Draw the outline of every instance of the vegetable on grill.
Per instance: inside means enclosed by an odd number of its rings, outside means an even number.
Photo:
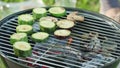
[[[66,10],[62,7],[52,7],[48,10],[53,16],[58,17],[62,17],[66,15]]]
[[[59,28],[68,29],[72,28],[75,24],[73,21],[67,20],[61,20],[56,23]]]
[[[78,15],[78,12],[71,12],[68,16],[67,14],[67,19],[73,21],[84,21],[84,16]]]
[[[49,35],[48,33],[42,32],[39,32],[32,34],[32,37],[33,41],[38,42],[44,42],[48,39]]]
[[[50,21],[41,21],[39,22],[40,28],[40,30],[44,32],[51,33],[55,31],[56,27],[55,23]]]
[[[63,39],[67,37],[71,34],[71,31],[63,29],[58,29],[60,30],[56,30],[54,33],[54,35],[57,37],[55,38],[62,39]]]
[[[42,18],[40,17],[45,17],[47,14],[47,10],[44,8],[34,8],[32,12],[33,14],[34,19],[37,19],[35,20]]]
[[[18,25],[16,28],[16,32],[20,33],[24,33],[31,34],[33,29],[33,27],[29,25]]]
[[[26,42],[22,41],[18,41],[17,43],[16,41],[14,45],[13,43],[13,47],[15,55],[19,57],[27,57],[32,55],[32,48],[30,44]]]
[[[21,25],[27,24],[28,25],[33,25],[34,21],[34,17],[33,19],[32,15],[28,14],[23,14],[19,16],[18,17],[18,24]]]
[[[25,33],[15,33],[11,35],[10,38],[10,43],[13,44],[18,41],[23,41],[28,42],[27,34]]]
[[[46,21],[57,22],[58,20],[58,19],[54,17],[46,16],[48,17],[44,17],[40,18],[39,22],[40,21],[45,21],[48,20]]]

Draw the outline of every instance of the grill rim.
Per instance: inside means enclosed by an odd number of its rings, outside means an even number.
[[[118,28],[120,29],[120,24],[116,21],[111,18],[108,17],[102,14],[95,12],[94,12],[87,10],[75,8],[67,7],[63,7],[68,11],[72,11],[70,10],[75,11],[77,11],[81,12],[92,15],[98,17],[99,17],[105,20],[106,21],[111,21],[112,23],[113,24]],[[13,19],[12,18],[22,14],[29,13],[31,13],[33,8],[31,9],[23,10],[9,15],[4,18],[0,21],[0,29],[1,27],[4,23],[5,22],[9,21],[9,19]],[[30,67],[23,64],[19,63],[18,63],[7,57],[5,57],[4,52],[3,54],[0,50],[0,54],[3,58],[8,60],[18,65],[20,65],[24,67]],[[120,60],[120,57],[116,58],[118,59],[114,59],[116,60],[112,62],[104,65],[103,67],[107,67],[107,66],[112,64],[119,60]],[[51,7],[45,7],[44,8],[48,9]]]

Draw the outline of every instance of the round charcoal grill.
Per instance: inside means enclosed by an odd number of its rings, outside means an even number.
[[[56,39],[52,33],[50,36],[50,37],[47,42],[43,43],[36,43],[31,40],[29,35],[29,42],[32,46],[32,52],[33,52],[31,57],[23,58],[18,57],[14,55],[13,48],[11,44],[9,39],[12,34],[16,32],[15,29],[17,25],[17,19],[18,15],[25,14],[32,14],[32,9],[21,11],[11,15],[7,17],[0,21],[0,56],[5,63],[8,68],[24,68],[28,67],[33,68],[41,68],[39,67],[48,68],[64,68],[68,67],[73,68],[114,68],[117,63],[119,62],[120,52],[120,26],[118,23],[111,19],[103,15],[97,13],[93,13],[88,11],[83,10],[74,8],[64,8],[67,10],[67,14],[72,13],[70,12],[78,11],[79,13],[79,15],[81,15],[85,17],[85,21],[83,22],[74,22],[76,23],[74,27],[71,29],[72,33],[70,37],[73,41],[72,42],[68,47],[67,43],[69,38],[62,40]],[[97,49],[96,49],[92,47],[93,45],[91,41],[91,39],[85,39],[81,36],[84,34],[87,34],[92,32],[93,33],[97,33],[100,35],[96,38],[94,38],[94,42],[92,39],[93,43],[97,40],[96,44],[100,46],[102,46]],[[39,30],[38,22],[36,21],[34,25],[33,24],[34,32],[38,32]],[[67,17],[60,17],[57,19],[64,19]],[[45,8],[47,9],[51,8],[49,7]],[[48,12],[48,16],[52,16],[49,14]],[[104,42],[102,41],[105,40]]]

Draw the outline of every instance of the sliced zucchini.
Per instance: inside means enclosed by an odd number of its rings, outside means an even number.
[[[13,44],[18,41],[23,41],[28,42],[27,34],[25,33],[14,33],[14,34],[10,36],[10,43]]]
[[[18,41],[17,43],[16,41],[14,45],[13,43],[13,47],[15,55],[19,57],[27,57],[32,55],[32,48],[30,44],[26,42],[22,41]]]
[[[32,26],[28,25],[20,25],[16,27],[16,32],[20,33],[24,33],[31,34],[33,29]]]
[[[38,24],[40,25],[40,30],[44,32],[51,33],[55,31],[56,26],[54,22],[48,21],[42,21]]]
[[[38,32],[33,34],[32,35],[32,39],[36,42],[43,42],[47,40],[49,36],[49,34],[44,32]]]
[[[65,16],[66,12],[66,10],[62,7],[52,7],[48,10],[53,16],[57,17],[61,17]]]
[[[34,21],[34,17],[33,19],[32,15],[28,14],[23,14],[19,16],[18,17],[18,24],[21,25],[27,24],[28,25],[33,25]]]
[[[67,20],[61,20],[56,23],[59,28],[68,29],[72,28],[75,24],[73,21]]]
[[[34,8],[32,12],[33,14],[34,19],[40,19],[41,17],[45,17],[47,14],[47,10],[44,8]]]
[[[46,16],[48,17],[44,17],[40,18],[39,22],[40,21],[45,21],[48,20],[46,21],[57,22],[58,20],[58,19],[54,17]]]
[[[58,29],[60,30],[56,30],[54,33],[55,36],[59,39],[63,39],[67,37],[71,34],[71,31],[63,29]]]

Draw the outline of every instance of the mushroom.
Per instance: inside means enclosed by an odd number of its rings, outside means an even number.
[[[68,16],[67,14],[67,19],[73,21],[84,21],[84,17],[79,15],[78,16],[78,12],[74,12],[70,13]]]

